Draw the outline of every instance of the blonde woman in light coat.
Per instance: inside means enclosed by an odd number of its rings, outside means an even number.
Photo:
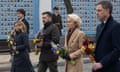
[[[79,30],[80,25],[82,22],[79,16],[75,14],[69,14],[67,20],[67,26],[69,30],[68,31],[65,37],[65,47],[69,54],[67,54],[69,55],[63,58],[66,59],[65,72],[82,72],[83,70],[83,61],[81,53],[82,54],[80,51],[80,47],[82,44],[83,39],[84,35],[84,32]],[[72,64],[70,60],[74,60],[75,62],[75,64]]]

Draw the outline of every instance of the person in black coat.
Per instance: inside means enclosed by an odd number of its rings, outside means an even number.
[[[42,16],[44,27],[42,31],[43,31],[43,42],[38,43],[38,46],[41,47],[41,52],[39,60],[38,72],[46,72],[47,68],[51,69],[50,70],[50,72],[58,72],[57,69],[57,64],[58,56],[53,53],[51,49],[52,48],[51,43],[51,42],[55,42],[53,43],[58,44],[60,39],[60,34],[58,29],[57,26],[52,23],[52,14],[49,12],[44,12],[42,15]]]
[[[93,64],[93,72],[120,72],[120,24],[114,20],[111,14],[112,12],[112,4],[108,1],[102,1],[96,4],[96,13],[99,19],[102,23],[97,26],[96,41],[95,57],[96,63]]]
[[[28,35],[29,33],[29,24],[27,20],[25,19],[26,13],[24,9],[18,9],[17,12],[18,21],[22,21],[26,26],[27,30]]]
[[[59,13],[59,8],[58,7],[54,7],[54,13],[52,18],[53,24],[54,24],[58,27],[60,34],[61,35],[62,35],[62,31],[61,33],[62,27],[62,18],[60,14]]]
[[[22,21],[25,25],[27,29],[27,33],[29,34],[29,24],[27,20],[25,19],[26,13],[24,9],[18,9],[17,12],[18,21]],[[10,62],[12,61],[12,56],[13,52],[11,48],[10,53],[11,57]],[[30,53],[30,47],[28,48],[29,50]],[[29,36],[29,35],[28,34],[28,36]]]
[[[14,26],[15,30],[14,42],[17,44],[14,46],[12,46],[12,48],[14,52],[13,60],[12,63],[11,72],[34,72],[34,70],[29,57],[29,49],[28,51],[29,44],[28,39],[28,35],[26,31],[26,27],[22,21],[17,21],[19,22],[16,22]]]

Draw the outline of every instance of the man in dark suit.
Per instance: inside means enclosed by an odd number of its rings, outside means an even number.
[[[61,35],[62,35],[62,31],[61,33],[62,27],[62,19],[60,14],[59,13],[59,8],[58,7],[54,7],[54,13],[52,19],[53,17],[52,21],[53,19],[53,24],[54,24],[58,27],[60,34]]]
[[[112,14],[112,8],[113,8],[111,3],[108,1],[102,1],[96,4],[96,13],[98,17],[98,18],[101,22],[102,23],[97,26],[96,43],[97,41],[95,52],[95,57],[96,63],[93,64],[93,72],[120,72],[120,24],[114,20],[111,14]]]
[[[21,21],[25,24],[27,29],[27,33],[29,34],[29,24],[27,20],[25,19],[26,13],[24,9],[18,9],[17,12],[17,16],[19,21]]]

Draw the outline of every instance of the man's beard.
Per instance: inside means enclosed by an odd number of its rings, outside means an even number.
[[[47,22],[43,21],[43,25],[44,24]]]
[[[52,21],[49,21],[51,20],[46,21],[43,20],[44,25],[45,24]]]

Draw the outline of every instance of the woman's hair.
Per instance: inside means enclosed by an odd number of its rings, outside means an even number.
[[[76,28],[79,28],[82,23],[82,21],[80,17],[76,14],[68,14],[68,18],[72,21],[73,21],[76,26]]]
[[[26,26],[25,25],[22,21],[17,21],[17,23],[16,21],[14,25],[16,25],[17,24],[19,28],[22,32],[26,32],[27,30]]]

